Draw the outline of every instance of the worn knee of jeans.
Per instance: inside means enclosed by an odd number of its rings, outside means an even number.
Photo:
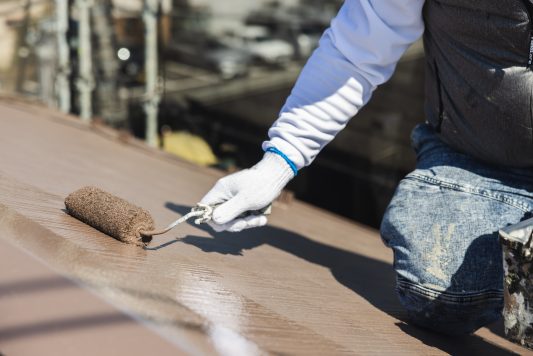
[[[400,301],[406,311],[410,322],[418,326],[440,333],[452,335],[459,335],[470,334],[483,326],[500,318],[503,305],[502,291],[495,287],[499,281],[497,268],[493,268],[494,272],[482,278],[481,284],[477,285],[481,275],[475,271],[466,270],[464,274],[458,273],[462,269],[440,270],[443,281],[436,279],[431,279],[427,272],[431,267],[425,257],[433,251],[432,245],[435,239],[427,239],[428,234],[419,228],[415,231],[424,232],[413,237],[406,227],[414,217],[408,213],[408,208],[398,205],[403,201],[409,200],[400,192],[385,214],[381,227],[381,236],[386,245],[392,248],[394,252],[394,268],[397,275],[397,293]],[[440,259],[461,260],[467,254],[450,247]],[[473,252],[482,249],[485,253],[488,249],[486,243],[491,242],[487,239],[477,239],[473,246]],[[478,263],[484,265],[485,270],[489,271],[490,257]],[[422,244],[425,248],[419,251]],[[478,248],[478,243],[484,245]]]
[[[452,335],[464,335],[469,334],[486,325],[499,319],[504,304],[499,294],[457,295],[445,292],[439,292],[413,283],[398,275],[397,282],[397,292],[401,303],[406,310],[410,322],[421,327],[440,333]]]
[[[526,212],[532,210],[533,202],[531,179],[533,171],[526,169],[510,171],[484,164],[463,154],[454,151],[442,142],[429,126],[422,124],[413,130],[412,141],[417,154],[417,168],[401,181],[384,215],[380,229],[382,240],[394,251],[394,269],[398,277],[397,290],[400,300],[414,324],[446,334],[469,334],[484,325],[500,318],[503,305],[503,267],[501,262],[502,254],[496,231],[510,223],[520,221]]]

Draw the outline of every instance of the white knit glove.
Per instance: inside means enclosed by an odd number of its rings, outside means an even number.
[[[261,161],[251,168],[221,178],[209,192],[202,198],[201,203],[213,206],[219,205],[214,209],[212,219],[208,224],[216,231],[228,231],[237,232],[248,228],[262,226],[267,223],[267,217],[263,215],[252,215],[242,218],[238,216],[245,212],[259,210],[269,205],[274,199],[278,197],[281,191],[294,176],[293,172],[288,163],[278,154],[266,152]]]

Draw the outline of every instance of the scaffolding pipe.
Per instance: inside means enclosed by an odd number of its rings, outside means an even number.
[[[158,137],[157,125],[158,107],[160,100],[160,95],[158,85],[158,63],[157,18],[159,7],[159,0],[144,0],[143,18],[145,29],[145,80],[146,82],[144,107],[146,115],[146,129],[145,136],[147,144],[153,147],[157,147]]]
[[[56,0],[56,28],[58,52],[58,71],[55,85],[58,98],[59,107],[62,112],[69,113],[70,111],[71,98],[69,78],[70,78],[70,51],[67,36],[69,16],[69,9],[68,0]]]
[[[26,0],[24,4],[24,17],[19,35],[19,43],[20,47],[17,53],[20,58],[17,62],[19,63],[17,67],[16,90],[21,93],[25,91],[24,85],[26,78],[26,74],[28,63],[28,57],[30,54],[27,41],[28,33],[31,17],[31,0]]]
[[[97,115],[103,117],[107,123],[115,127],[126,127],[126,104],[119,94],[118,84],[119,78],[119,66],[117,54],[117,48],[114,31],[112,14],[113,10],[112,0],[97,0],[91,10],[95,49],[95,73],[99,73],[97,79],[98,84],[95,89],[94,102]]]
[[[90,9],[92,5],[92,0],[75,0],[78,8],[79,24],[79,45],[78,50],[79,72],[79,77],[77,81],[77,86],[80,97],[80,115],[82,120],[88,122],[92,119],[92,92],[94,88],[94,79],[92,71],[92,58],[91,37],[90,14]]]

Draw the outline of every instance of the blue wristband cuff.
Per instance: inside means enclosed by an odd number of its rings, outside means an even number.
[[[265,152],[269,152],[274,153],[282,157],[287,163],[290,167],[294,174],[294,176],[297,176],[298,172],[296,165],[282,152],[276,148],[274,147],[268,147]]]

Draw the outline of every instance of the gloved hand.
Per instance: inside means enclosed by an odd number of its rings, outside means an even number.
[[[216,231],[229,231],[236,232],[248,228],[262,226],[267,223],[267,217],[263,215],[252,215],[242,218],[236,218],[243,213],[261,209],[267,206],[278,196],[289,181],[295,176],[288,163],[278,154],[266,152],[261,161],[251,168],[232,174],[220,179],[210,191],[202,198],[201,204],[214,205],[219,205],[214,209],[212,219],[208,224]]]

